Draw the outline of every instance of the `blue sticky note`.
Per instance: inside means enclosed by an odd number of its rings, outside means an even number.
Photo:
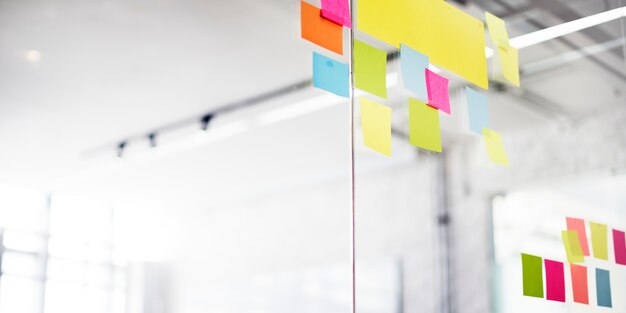
[[[348,98],[349,96],[349,69],[348,65],[334,60],[317,53],[313,51],[313,86],[327,91],[340,96]]]
[[[466,87],[467,103],[468,107],[469,119],[469,125],[471,130],[479,135],[483,135],[483,128],[489,128],[489,118],[488,97],[482,93],[479,92],[469,87]]]
[[[612,302],[610,280],[610,272],[606,270],[600,269],[596,269],[596,284],[597,300],[598,306],[612,308]]]
[[[425,70],[428,68],[429,60],[427,56],[401,43],[400,54],[400,61],[403,84],[405,88],[415,94],[415,98],[425,103],[428,103],[428,97],[425,73]]]

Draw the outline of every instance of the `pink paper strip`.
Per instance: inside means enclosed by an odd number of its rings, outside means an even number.
[[[449,83],[448,79],[433,72],[428,69],[425,69],[426,76],[426,80],[428,95],[428,105],[441,111],[451,114],[450,107],[449,92],[448,87]]]
[[[626,241],[625,234],[623,231],[615,230],[614,228],[613,233],[613,239],[615,255],[615,259],[617,264],[626,265]]]
[[[583,256],[589,256],[590,254],[587,236],[586,233],[585,221],[581,219],[566,217],[567,226],[567,230],[572,230],[578,232],[578,236],[583,252]]]
[[[565,291],[564,270],[563,263],[546,259],[544,260],[546,277],[547,299],[554,301],[565,302]]]
[[[349,4],[347,0],[322,0],[322,16],[338,24],[343,25],[349,28],[352,28],[350,13]]]
[[[572,282],[573,296],[575,302],[585,304],[589,304],[588,293],[587,267],[573,264],[570,264]]]

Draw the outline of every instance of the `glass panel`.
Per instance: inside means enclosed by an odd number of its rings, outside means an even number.
[[[6,249],[21,251],[26,252],[39,253],[45,250],[45,237],[41,235],[36,235],[29,233],[6,230],[3,235],[3,243]]]
[[[41,283],[31,279],[26,279],[5,275],[0,280],[0,312],[23,313],[39,313],[39,309],[41,304]]]
[[[30,189],[11,186],[10,185],[0,184],[0,226],[8,229],[26,231],[34,233],[41,233],[45,229],[47,213],[46,206],[47,200],[43,193]]]
[[[40,279],[42,276],[42,264],[40,259],[38,256],[30,254],[14,252],[5,252],[2,258],[2,269],[3,273],[14,276],[18,276],[24,278],[35,278]]]

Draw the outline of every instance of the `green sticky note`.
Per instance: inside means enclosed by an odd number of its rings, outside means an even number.
[[[383,50],[378,49],[358,40],[354,40],[354,73],[355,87],[382,98],[387,98],[386,73],[386,69],[387,53]]]
[[[595,258],[604,260],[608,260],[607,237],[607,225],[591,222],[590,221],[591,239],[592,239],[593,253]]]
[[[522,259],[523,277],[523,294],[526,296],[542,298],[544,297],[543,281],[542,262],[542,258],[537,256],[530,255],[522,253],[521,255]]]
[[[570,230],[568,231],[562,231],[562,238],[566,253],[567,257],[569,263],[580,263],[584,262],[584,257],[582,248],[579,241],[578,232],[574,230]]]
[[[441,137],[441,133],[439,119],[439,110],[428,105],[416,99],[409,98],[409,118],[410,136],[409,140],[412,145],[435,152],[442,152]]]
[[[365,145],[387,156],[391,156],[391,118],[392,110],[388,107],[370,100],[361,96],[360,101],[361,122],[363,133],[363,137]]]

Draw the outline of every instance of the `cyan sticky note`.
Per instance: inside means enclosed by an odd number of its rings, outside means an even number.
[[[479,92],[469,87],[466,87],[467,102],[469,119],[469,126],[472,131],[482,136],[484,128],[489,128],[489,118],[488,97],[482,93]]]
[[[404,87],[415,95],[415,98],[420,101],[426,103],[428,102],[428,96],[425,71],[428,67],[429,61],[429,57],[415,50],[404,44],[401,44],[400,51],[400,60],[402,79]]]
[[[317,53],[313,51],[313,86],[327,91],[340,96],[348,98],[349,96],[349,69],[348,65],[337,61]]]
[[[596,269],[596,284],[597,300],[598,306],[605,307],[612,307],[612,302],[610,280],[610,272],[606,270],[600,269]]]

